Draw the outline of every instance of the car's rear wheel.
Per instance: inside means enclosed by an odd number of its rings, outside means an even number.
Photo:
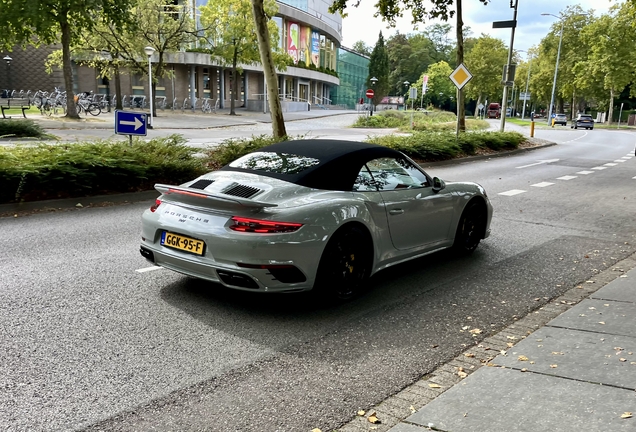
[[[372,243],[368,235],[362,228],[355,226],[342,228],[334,234],[327,244],[320,261],[315,288],[322,294],[337,300],[347,300],[353,298],[363,290],[371,272],[372,260]]]
[[[473,201],[464,209],[457,228],[453,247],[459,254],[470,254],[477,248],[483,236],[486,220],[486,210],[481,203]]]

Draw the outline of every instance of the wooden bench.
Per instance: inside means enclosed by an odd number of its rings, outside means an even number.
[[[0,110],[1,108],[3,118],[12,118],[5,115],[5,110],[10,109],[21,109],[24,118],[26,118],[25,110],[30,109],[30,102],[28,98],[2,98],[0,101]]]

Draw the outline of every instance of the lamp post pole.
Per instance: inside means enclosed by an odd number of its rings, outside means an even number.
[[[11,84],[11,79],[10,66],[12,59],[10,56],[7,55],[2,59],[6,61],[6,65],[8,86],[8,93],[7,97],[11,97],[12,90],[11,89],[12,85]]]
[[[374,115],[373,114],[374,108],[374,102],[373,100],[374,98],[371,98],[370,116]],[[373,88],[374,88],[376,83],[378,80],[375,76],[370,79]],[[375,95],[373,96],[375,97]]]
[[[147,128],[153,129],[153,103],[152,80],[152,67],[151,58],[155,50],[152,46],[148,46],[143,49],[145,53],[148,57],[148,65],[149,87],[149,95],[150,101],[149,105],[150,109],[150,121]]]
[[[528,51],[527,53],[529,57],[529,62],[528,71],[525,89],[525,94],[522,111],[522,120],[524,120],[525,114],[526,105],[528,94],[528,88],[530,75],[531,67],[532,57]]]
[[[553,16],[561,20],[560,35],[558,48],[556,62],[555,70],[552,89],[550,106],[549,109],[548,124],[550,124],[552,120],[553,108],[555,96],[555,92],[558,72],[559,63],[561,47],[563,35],[563,30],[564,24],[563,17],[560,17],[553,14],[545,13],[540,14],[546,16]]]

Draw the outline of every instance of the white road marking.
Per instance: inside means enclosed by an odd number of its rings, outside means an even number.
[[[604,164],[604,166],[612,167],[618,165],[615,163],[608,163]]]
[[[542,182],[540,183],[539,183],[531,185],[531,186],[536,187],[546,187],[554,184],[555,183],[546,182]]]
[[[523,190],[511,190],[504,192],[498,194],[500,195],[509,196],[513,196],[519,194],[527,192]]]
[[[526,165],[522,166],[516,167],[518,169],[530,167],[547,163],[550,163],[559,161],[559,159],[553,159],[549,160],[542,160],[536,163]]]
[[[594,171],[579,171],[581,172],[577,172],[577,174],[587,175],[590,174],[594,173]]]
[[[603,170],[608,168],[603,166],[600,166],[591,168],[593,170]]]
[[[625,156],[621,158],[624,159],[628,160],[632,158],[634,156]]]
[[[620,159],[619,160],[615,160],[614,162],[621,163],[626,162],[626,160]]]
[[[136,272],[141,273],[162,269],[164,267],[156,266],[152,266],[150,267],[143,268],[141,269],[137,269]]]
[[[632,178],[635,179],[636,179],[636,175],[635,177]]]
[[[565,181],[577,178],[577,176],[563,176],[556,179],[561,180],[567,180]]]
[[[575,141],[585,137],[588,133],[589,132],[584,132],[584,135],[581,136],[571,140],[567,141],[563,141],[562,143],[567,143]]]

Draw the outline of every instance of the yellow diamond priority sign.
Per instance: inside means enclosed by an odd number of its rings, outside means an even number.
[[[462,62],[454,71],[453,71],[449,77],[458,89],[462,89],[472,78],[472,75]]]

